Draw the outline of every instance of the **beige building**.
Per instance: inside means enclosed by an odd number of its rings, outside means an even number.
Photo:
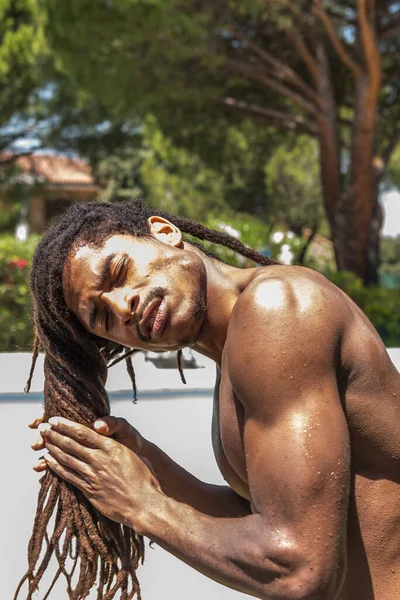
[[[88,201],[96,198],[100,188],[94,181],[89,165],[81,159],[58,155],[33,154],[28,156],[22,156],[16,159],[14,164],[21,170],[14,178],[15,182],[23,183],[27,198],[29,230],[33,233],[41,233],[50,220],[74,202],[81,201]],[[0,199],[5,197],[9,191],[10,187],[0,190]]]

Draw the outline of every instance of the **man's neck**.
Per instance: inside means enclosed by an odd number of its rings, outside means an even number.
[[[207,282],[207,317],[200,337],[193,347],[197,351],[213,360],[221,367],[222,354],[226,339],[230,317],[237,300],[243,291],[252,280],[258,271],[257,267],[244,269],[233,267],[206,255],[197,248],[192,246],[194,252],[200,254],[206,268]]]

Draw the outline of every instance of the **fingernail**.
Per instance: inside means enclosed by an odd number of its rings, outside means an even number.
[[[49,423],[52,425],[57,426],[59,423],[59,419],[56,417],[52,417],[49,419]]]
[[[107,427],[106,421],[105,423],[103,420],[96,420],[94,424],[94,425],[96,428]]]
[[[41,432],[45,432],[43,431],[49,430],[51,429],[51,425],[48,423],[41,423],[40,425],[39,423],[38,430]]]

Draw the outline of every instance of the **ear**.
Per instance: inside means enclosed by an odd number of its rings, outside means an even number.
[[[157,239],[165,243],[172,245],[176,247],[181,246],[182,242],[182,235],[180,229],[173,224],[169,221],[159,216],[151,216],[148,220],[150,228],[151,235]]]

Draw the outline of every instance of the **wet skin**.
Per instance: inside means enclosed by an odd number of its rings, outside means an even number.
[[[155,216],[151,221],[152,240],[113,235],[101,248],[80,247],[71,257],[64,274],[64,292],[68,306],[90,332],[132,347],[164,351],[190,345],[215,361],[218,367],[212,433],[215,457],[228,486],[213,486],[199,482],[122,419],[107,418],[95,424],[95,431],[59,418],[39,427],[49,453],[36,469],[50,468],[81,489],[90,501],[109,518],[128,524],[204,574],[228,586],[260,598],[330,600],[391,600],[400,596],[400,378],[374,328],[350,299],[322,276],[305,268],[278,266],[241,270],[221,264],[181,240],[179,229]]]

